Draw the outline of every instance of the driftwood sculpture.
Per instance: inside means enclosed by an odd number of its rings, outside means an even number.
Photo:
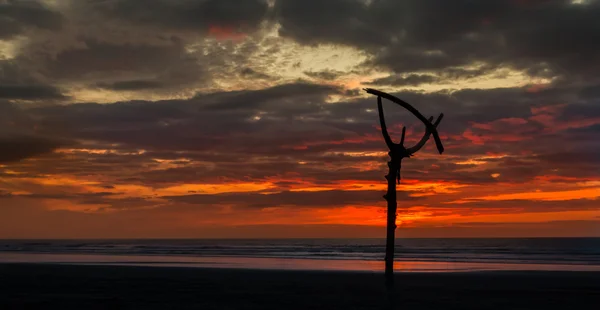
[[[389,170],[388,175],[385,176],[388,182],[387,193],[383,196],[387,201],[387,228],[386,243],[385,272],[386,286],[391,293],[394,283],[393,268],[397,205],[396,190],[396,181],[399,185],[401,177],[400,172],[402,159],[410,157],[422,148],[426,143],[431,135],[433,135],[439,153],[442,154],[444,150],[443,146],[437,131],[437,127],[440,123],[444,115],[441,113],[433,124],[433,117],[426,119],[422,114],[409,104],[394,96],[374,89],[366,88],[365,91],[378,97],[378,104],[379,118],[383,137],[389,149],[389,155],[391,159],[388,163]],[[400,143],[397,144],[392,141],[386,127],[382,103],[382,97],[402,106],[418,118],[425,126],[425,133],[419,142],[412,147],[406,148],[404,145],[406,127],[403,127]]]

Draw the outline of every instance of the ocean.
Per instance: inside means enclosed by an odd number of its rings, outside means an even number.
[[[331,269],[377,271],[383,270],[383,261],[385,250],[385,239],[144,239],[140,240],[0,240],[0,262],[76,263],[99,264],[174,265],[206,267],[297,269]],[[410,271],[513,270],[600,270],[600,238],[517,238],[429,239],[400,239],[396,240],[395,256],[396,269]]]

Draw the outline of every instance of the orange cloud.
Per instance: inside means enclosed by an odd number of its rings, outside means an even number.
[[[541,191],[494,195],[472,198],[465,198],[462,202],[477,200],[493,201],[510,200],[529,200],[552,201],[561,201],[579,199],[592,199],[600,197],[600,187],[595,187],[593,188],[577,189],[573,190],[559,191]]]

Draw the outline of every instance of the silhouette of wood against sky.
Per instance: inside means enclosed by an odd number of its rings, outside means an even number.
[[[399,185],[401,176],[400,173],[402,159],[409,158],[421,149],[426,143],[431,135],[433,135],[439,153],[442,154],[444,150],[441,140],[438,135],[437,128],[443,118],[443,113],[441,113],[433,124],[433,117],[427,119],[416,109],[406,102],[396,97],[381,91],[366,87],[365,91],[370,94],[377,96],[379,117],[383,137],[389,150],[390,161],[388,162],[389,172],[385,177],[388,182],[387,191],[384,197],[387,201],[387,228],[386,243],[385,272],[386,286],[391,293],[394,283],[393,268],[397,205],[396,188],[396,181]],[[424,134],[420,141],[414,146],[407,148],[404,146],[406,127],[403,127],[400,143],[394,143],[391,138],[387,130],[382,104],[382,98],[387,99],[403,107],[409,111],[423,123],[426,129]]]

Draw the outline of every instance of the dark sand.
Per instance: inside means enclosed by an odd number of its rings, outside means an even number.
[[[0,264],[0,309],[240,309],[388,309],[382,274],[338,272],[277,271],[155,267],[51,265],[35,264]],[[396,309],[600,309],[600,273],[566,272],[480,272],[476,273],[413,273],[397,274]]]

